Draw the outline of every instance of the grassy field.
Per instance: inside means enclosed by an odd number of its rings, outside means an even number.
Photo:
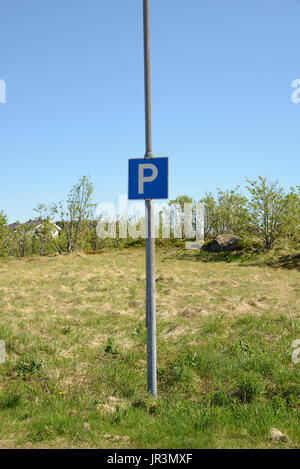
[[[158,400],[154,401],[146,392],[145,270],[144,249],[116,250],[93,256],[78,253],[68,256],[0,260],[0,339],[6,340],[7,362],[0,366],[0,448],[77,448],[249,448],[300,447],[300,364],[294,364],[291,358],[293,341],[300,338],[300,273],[295,262],[276,262],[265,265],[254,258],[237,258],[160,248],[157,255]],[[273,426],[288,436],[286,442],[278,443],[267,437]]]

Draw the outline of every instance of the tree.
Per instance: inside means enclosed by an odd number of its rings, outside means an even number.
[[[238,191],[239,187],[235,188],[237,189],[224,191],[219,188],[216,199],[212,193],[208,193],[201,201],[204,205],[205,211],[205,236],[215,236],[226,233],[235,233],[233,234],[241,233],[246,226],[248,217],[247,204],[247,198],[241,195]]]
[[[287,196],[282,188],[279,186],[278,181],[274,182],[270,182],[266,177],[259,176],[258,180],[253,180],[247,179],[248,184],[247,188],[250,193],[251,198],[249,201],[249,230],[261,239],[267,249],[271,249],[274,243],[277,238],[286,234],[294,227],[293,223],[294,218],[291,217],[292,201],[295,199],[291,195]]]
[[[283,232],[289,237],[299,237],[300,231],[300,185],[296,189],[292,187],[289,192],[286,196],[285,219],[285,224],[283,227]]]
[[[53,243],[60,253],[61,252],[54,239],[54,235],[55,229],[54,224],[50,222],[49,209],[43,204],[39,203],[34,211],[38,213],[39,217],[38,217],[40,224],[36,229],[34,236],[38,239],[39,251],[40,256],[43,256],[46,252],[46,250],[50,250]]]
[[[175,198],[177,199],[171,200],[170,199],[169,206],[175,205],[179,205],[180,206],[182,211],[184,211],[184,204],[188,203],[193,204],[194,202],[192,198],[187,195],[180,195]]]
[[[84,232],[84,238],[82,242],[84,249],[91,249],[95,251],[102,249],[105,243],[103,239],[99,238],[97,234],[97,220],[92,219],[89,223]]]
[[[89,220],[92,216],[95,206],[91,201],[91,197],[93,192],[93,184],[86,175],[80,178],[79,182],[72,187],[69,193],[66,205],[62,202],[52,207],[53,213],[59,214],[65,234],[66,238],[67,252],[70,253],[74,251],[77,245],[80,236],[84,231],[89,222]]]
[[[184,208],[185,204],[190,204],[194,205],[193,199],[187,195],[178,195],[175,200],[170,200],[169,205],[171,212],[171,221],[170,219],[171,225],[171,232],[173,236],[178,235],[181,231],[183,240],[185,238],[185,234],[183,229],[184,225]],[[195,225],[195,218],[193,221],[193,225]],[[176,230],[175,224],[178,228]]]
[[[2,256],[6,256],[8,253],[8,238],[9,232],[7,224],[7,218],[3,211],[0,211],[0,257]]]
[[[214,236],[218,233],[219,227],[219,219],[217,207],[217,201],[212,193],[207,193],[205,197],[200,200],[204,205],[205,212],[204,229],[204,237],[206,238],[210,236]]]
[[[13,238],[16,244],[16,249],[19,257],[24,257],[26,253],[27,254],[32,254],[32,227],[31,227],[26,223],[25,223],[18,226],[13,234]]]

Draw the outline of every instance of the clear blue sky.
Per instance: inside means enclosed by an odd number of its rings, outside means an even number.
[[[115,201],[120,193],[127,194],[127,159],[144,155],[144,115],[142,13],[142,0],[2,0],[0,8],[0,78],[6,81],[8,102],[0,105],[0,149],[1,163],[0,208],[6,212],[10,222],[31,218],[38,202],[51,203],[65,198],[70,187],[84,174],[90,175],[95,185],[96,202]],[[206,191],[243,185],[245,176],[267,175],[280,181],[284,187],[299,184],[300,106],[291,102],[291,82],[300,76],[300,26],[300,0],[151,0],[153,130],[153,149],[156,156],[170,156],[170,197],[186,192],[197,199]]]

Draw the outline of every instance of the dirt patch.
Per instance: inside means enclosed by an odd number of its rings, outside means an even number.
[[[191,318],[197,316],[205,316],[209,315],[209,312],[205,311],[201,308],[193,307],[187,307],[180,313],[182,317],[189,318]]]
[[[85,252],[85,254],[90,255],[99,255],[104,253],[104,251],[98,250],[96,251],[89,251]]]
[[[16,448],[15,444],[13,440],[0,440],[0,449],[11,449]]]
[[[122,399],[118,398],[114,396],[109,396],[106,401],[102,404],[97,405],[97,408],[100,414],[100,415],[107,414],[112,414],[116,413],[117,409],[117,408],[124,409],[125,407],[125,401]]]

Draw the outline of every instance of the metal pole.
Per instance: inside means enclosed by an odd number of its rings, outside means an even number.
[[[147,337],[147,387],[149,392],[155,397],[157,396],[157,374],[156,351],[156,304],[155,281],[155,217],[153,200],[145,200],[146,236],[146,315]],[[150,32],[149,9],[149,0],[143,0],[144,37],[144,64],[145,86],[145,132],[146,148],[145,159],[153,158],[152,149],[152,131],[151,108],[151,83],[150,60]]]

